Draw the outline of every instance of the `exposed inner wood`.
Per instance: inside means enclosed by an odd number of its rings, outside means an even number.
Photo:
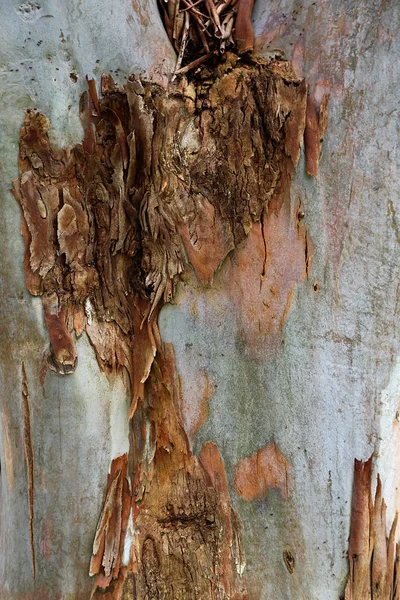
[[[172,298],[183,271],[191,267],[201,283],[208,284],[227,255],[242,243],[253,225],[277,211],[288,196],[288,186],[299,157],[306,117],[306,88],[286,62],[272,61],[266,64],[228,54],[223,65],[202,67],[190,81],[183,77],[178,86],[166,88],[131,77],[123,88],[117,88],[110,77],[103,77],[101,99],[92,80],[81,102],[81,117],[85,130],[84,142],[70,149],[58,149],[48,138],[50,123],[40,112],[28,111],[20,134],[20,178],[14,182],[15,195],[22,209],[22,231],[26,244],[25,267],[27,285],[32,294],[41,295],[50,340],[49,367],[66,376],[77,367],[76,337],[87,331],[101,369],[108,374],[126,368],[132,387],[130,454],[113,461],[94,543],[91,573],[96,575],[95,588],[108,588],[109,597],[221,599],[247,598],[240,521],[231,506],[223,462],[215,445],[208,442],[197,457],[192,454],[182,422],[180,394],[172,348],[161,343],[157,325],[159,309]]]

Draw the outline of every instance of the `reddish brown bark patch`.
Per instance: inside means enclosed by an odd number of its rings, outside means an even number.
[[[283,328],[289,314],[295,286],[307,278],[310,271],[313,251],[301,207],[291,207],[290,198],[286,197],[282,205],[277,211],[262,215],[260,224],[255,224],[247,238],[231,257],[229,265],[221,281],[222,295],[229,293],[229,303],[235,307],[234,313],[242,339],[245,343],[250,356],[263,356],[267,353],[276,351],[281,348]]]
[[[234,36],[238,46],[239,53],[244,53],[254,49],[254,32],[251,20],[252,11],[254,6],[254,0],[238,0],[238,7],[236,24]]]
[[[269,489],[277,489],[286,500],[292,494],[293,482],[290,465],[275,443],[273,442],[260,449],[250,457],[246,457],[240,460],[236,467],[235,473],[234,484],[237,493],[245,500],[250,502],[264,497]]]
[[[208,475],[217,495],[219,512],[223,520],[226,535],[226,539],[222,549],[222,570],[221,574],[223,579],[224,588],[227,594],[228,598],[240,598],[235,592],[232,582],[234,582],[238,573],[240,577],[244,572],[246,562],[243,549],[241,537],[241,525],[237,515],[231,506],[227,479],[223,462],[217,446],[212,442],[206,442],[201,448],[198,457],[200,462]]]
[[[42,296],[43,309],[51,346],[51,353],[48,364],[51,369],[61,374],[68,374],[75,370],[77,359],[77,353],[73,336],[73,329],[72,314],[68,320],[67,310],[67,306],[64,304],[59,305],[59,299],[56,293]]]

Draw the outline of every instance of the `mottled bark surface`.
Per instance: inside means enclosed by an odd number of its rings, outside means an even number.
[[[29,109],[20,135],[20,178],[14,182],[15,195],[22,209],[27,286],[32,294],[41,296],[50,342],[47,366],[63,376],[74,372],[78,358],[73,338],[87,332],[102,370],[110,374],[126,369],[133,394],[129,415],[132,420],[128,486],[126,455],[113,461],[102,511],[95,536],[90,574],[96,576],[95,588],[112,588],[111,597],[122,597],[133,584],[137,598],[247,599],[244,571],[245,563],[240,521],[231,506],[224,466],[215,443],[204,444],[197,459],[192,453],[180,413],[182,403],[172,348],[163,348],[156,321],[161,305],[172,300],[180,275],[191,267],[201,283],[208,285],[228,254],[241,244],[254,223],[260,222],[264,245],[269,215],[279,212],[288,197],[290,179],[297,164],[305,126],[306,88],[285,61],[260,62],[230,54],[219,66],[207,65],[169,89],[131,77],[122,90],[116,87],[111,77],[102,77],[102,96],[99,100],[94,80],[88,80],[89,91],[81,98],[81,119],[85,129],[84,141],[70,150],[54,148],[48,137],[49,123],[45,116]],[[119,575],[129,518],[135,533],[126,539],[125,570]]]
[[[244,62],[232,53],[218,68],[205,67],[190,81],[184,78],[171,90],[133,78],[119,91],[110,77],[103,77],[102,84],[103,98],[98,99],[94,80],[89,80],[89,92],[81,99],[81,118],[85,128],[84,142],[71,150],[53,148],[48,139],[49,122],[44,115],[28,110],[21,133],[20,154],[20,179],[14,182],[15,194],[23,213],[23,230],[26,246],[25,268],[28,288],[32,294],[41,296],[51,344],[51,367],[63,375],[75,370],[77,358],[73,337],[86,329],[102,369],[113,372],[125,366],[133,386],[132,416],[148,375],[156,348],[157,328],[156,319],[160,305],[172,299],[176,285],[188,261],[203,284],[209,283],[229,252],[241,243],[256,221],[281,208],[294,167],[298,163],[305,122],[305,84],[295,77],[288,63],[272,61],[266,66]]]
[[[254,3],[255,55],[288,57],[297,76],[308,84],[306,154],[303,150],[287,196],[276,209],[264,212],[219,268],[196,259],[190,232],[179,231],[186,260],[194,265],[181,274],[173,302],[165,304],[158,317],[161,339],[174,347],[177,380],[180,384],[179,421],[190,445],[186,468],[208,484],[200,498],[223,497],[225,477],[206,476],[206,461],[223,466],[230,498],[222,508],[214,505],[217,522],[225,524],[221,537],[211,530],[212,549],[229,539],[228,505],[240,516],[246,561],[245,574],[249,599],[338,600],[348,582],[348,550],[354,457],[365,460],[374,452],[390,524],[398,507],[399,401],[398,257],[399,165],[397,131],[400,15],[397,1],[378,2],[269,0]],[[102,73],[111,73],[121,88],[130,73],[166,88],[177,61],[154,3],[110,1],[56,3],[48,1],[4,0],[0,5],[2,24],[0,73],[2,94],[0,161],[2,198],[1,259],[0,595],[1,599],[88,599],[94,583],[88,573],[95,535],[100,557],[105,523],[110,523],[108,566],[124,534],[124,486],[132,485],[128,417],[132,399],[125,367],[116,373],[107,366],[112,354],[104,354],[103,372],[86,334],[59,327],[71,315],[55,309],[51,294],[34,297],[26,289],[20,209],[10,193],[10,182],[18,177],[18,141],[26,108],[33,108],[50,119],[49,140],[51,148],[75,148],[83,139],[78,108],[80,95],[87,89],[86,74],[98,84]],[[149,571],[146,577],[151,590],[154,571],[162,578],[176,558],[160,563],[150,543],[140,537]],[[151,378],[133,422],[158,422],[157,411],[149,408]],[[74,222],[69,207],[59,215],[63,234],[54,238],[57,246],[67,248]],[[134,596],[135,576],[123,559],[118,580],[126,595]],[[197,239],[208,239],[215,211],[204,203],[202,224],[196,224]],[[79,311],[86,330],[90,319],[116,332],[117,323],[98,320],[91,303]],[[205,520],[182,501],[183,512],[197,517],[191,531],[202,531]],[[220,229],[209,243],[223,253],[225,238]],[[60,266],[67,305],[76,301],[64,281],[64,263]],[[51,212],[56,199],[46,196],[39,210]],[[282,494],[286,473],[294,478],[290,494]],[[125,540],[133,539],[133,516],[127,520]],[[329,94],[329,125],[324,134],[324,108]],[[110,513],[102,511],[107,498],[117,505]],[[247,473],[259,474],[253,485],[247,484]],[[169,516],[168,506],[157,505],[155,511]],[[166,522],[155,525],[156,543]],[[50,251],[39,270],[54,260]],[[53,332],[53,351],[49,354],[49,330]],[[35,557],[35,580],[32,571],[32,537]],[[124,542],[125,557],[130,557],[131,547]],[[147,581],[142,569],[136,581]],[[226,557],[235,569],[234,554]],[[60,376],[60,363],[69,376]]]

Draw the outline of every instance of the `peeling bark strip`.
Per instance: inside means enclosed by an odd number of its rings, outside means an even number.
[[[191,81],[182,77],[179,86],[168,89],[131,77],[123,89],[117,89],[111,77],[102,77],[103,97],[99,99],[93,80],[81,102],[81,118],[85,128],[84,142],[69,150],[55,148],[48,139],[49,121],[41,114],[28,110],[21,134],[19,162],[21,175],[13,184],[23,217],[22,229],[27,249],[25,260],[26,279],[30,292],[42,297],[51,346],[49,366],[64,376],[74,370],[77,360],[74,336],[86,331],[95,350],[99,365],[106,373],[126,367],[132,386],[130,455],[113,462],[94,542],[91,573],[96,574],[96,588],[110,588],[110,597],[118,598],[125,593],[140,599],[165,599],[243,600],[247,597],[240,520],[231,508],[222,459],[215,445],[207,444],[197,459],[191,452],[178,409],[182,405],[172,348],[161,344],[156,318],[163,303],[170,301],[181,274],[190,264],[200,281],[207,285],[226,256],[243,241],[255,223],[263,222],[288,199],[288,186],[298,160],[305,126],[306,88],[286,62],[272,61],[266,64],[228,54],[223,65],[202,67]],[[133,485],[129,495],[127,473]],[[121,554],[127,563],[121,568]]]
[[[97,585],[104,588],[108,586],[112,578],[118,577],[124,542],[125,533],[127,526],[130,508],[130,494],[128,481],[126,477],[127,471],[127,454],[113,460],[110,473],[108,478],[106,495],[102,512],[97,528],[93,545],[93,554],[90,566],[90,575],[100,574],[97,579]]]
[[[34,472],[33,453],[30,410],[28,383],[24,363],[22,363],[22,407],[23,427],[24,451],[27,475],[27,491],[28,499],[29,521],[29,534],[31,553],[32,570],[33,578],[35,578],[36,572],[34,536]]]
[[[390,531],[389,538],[386,537],[386,504],[382,497],[382,487],[379,474],[374,501],[373,502],[371,489],[372,481],[372,457],[366,462],[355,460],[350,539],[349,544],[349,555],[350,573],[345,592],[345,600],[400,600],[400,545],[395,542],[398,515],[396,515]]]

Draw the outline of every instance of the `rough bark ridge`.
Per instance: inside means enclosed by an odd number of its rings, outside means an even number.
[[[81,115],[85,130],[84,142],[69,150],[56,148],[48,139],[49,122],[42,114],[28,110],[20,137],[20,178],[14,182],[15,195],[22,209],[22,229],[26,245],[25,265],[27,284],[32,294],[41,295],[50,339],[49,367],[64,375],[73,371],[78,360],[73,337],[87,331],[101,368],[108,373],[126,367],[132,386],[132,436],[129,460],[119,457],[112,467],[103,510],[95,537],[91,574],[97,573],[96,587],[114,586],[109,597],[127,597],[135,591],[137,598],[245,598],[244,563],[239,520],[232,510],[222,460],[215,445],[208,443],[197,458],[191,453],[181,420],[172,348],[162,346],[157,327],[157,313],[164,302],[170,301],[181,273],[190,264],[201,282],[208,284],[228,253],[242,242],[254,223],[280,207],[298,159],[305,126],[306,88],[286,62],[272,61],[266,64],[228,54],[223,65],[203,67],[169,90],[133,77],[119,90],[110,77],[102,77],[102,99],[98,99],[94,81],[89,81],[89,91],[81,101]],[[130,518],[136,534],[126,534]],[[120,568],[122,551],[126,556],[126,567]]]
[[[390,530],[389,538],[386,537],[386,505],[382,495],[382,487],[379,475],[375,495],[375,502],[372,497],[372,457],[366,462],[355,460],[349,553],[350,574],[345,593],[345,600],[400,600],[400,545],[395,542],[398,515],[396,515]]]

